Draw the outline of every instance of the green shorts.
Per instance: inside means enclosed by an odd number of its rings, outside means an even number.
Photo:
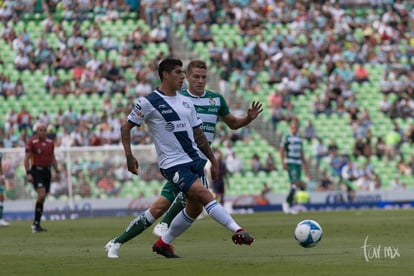
[[[174,200],[180,192],[179,188],[168,181],[163,187],[161,193],[161,195],[171,202],[175,201]]]
[[[301,165],[297,164],[287,164],[287,168],[289,179],[291,184],[295,184],[299,181],[301,181]]]

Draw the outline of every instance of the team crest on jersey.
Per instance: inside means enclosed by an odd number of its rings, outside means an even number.
[[[190,105],[188,104],[189,103],[184,101],[183,104],[184,107],[188,109],[190,109]]]
[[[169,132],[173,132],[175,128],[174,124],[170,122],[169,122],[165,125],[165,129]]]
[[[216,105],[216,103],[214,99],[213,98],[209,98],[209,101],[210,105],[214,105],[212,106]]]

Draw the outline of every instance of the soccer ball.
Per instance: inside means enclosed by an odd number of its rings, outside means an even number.
[[[313,247],[317,245],[321,240],[323,235],[323,231],[322,228],[316,221],[312,220],[303,220],[297,224],[296,229],[295,227],[294,237],[301,246],[307,248]]]

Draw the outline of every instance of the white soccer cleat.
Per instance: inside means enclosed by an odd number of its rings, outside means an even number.
[[[288,203],[287,202],[283,202],[282,205],[282,209],[285,214],[289,214],[290,212],[290,207]]]
[[[169,227],[167,223],[161,222],[157,224],[153,229],[152,233],[157,236],[160,237],[164,235],[168,230]]]
[[[0,219],[0,226],[4,227],[9,226],[9,223],[3,219]]]
[[[117,243],[113,241],[115,240],[111,240],[105,245],[105,249],[107,252],[107,257],[110,258],[119,258],[118,253],[119,249],[121,245],[121,243]]]

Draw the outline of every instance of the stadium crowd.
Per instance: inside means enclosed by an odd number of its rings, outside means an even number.
[[[72,106],[51,115],[46,109],[39,114],[31,114],[29,101],[18,110],[11,108],[0,121],[0,144],[2,148],[24,147],[35,123],[41,121],[49,125],[48,134],[55,142],[57,147],[94,146],[120,143],[119,134],[120,119],[128,113],[136,97],[149,94],[158,82],[155,72],[159,60],[174,54],[171,39],[172,31],[183,28],[185,33],[182,38],[193,45],[201,41],[208,50],[210,61],[220,74],[220,90],[227,95],[241,89],[246,93],[268,95],[268,106],[273,130],[277,132],[280,122],[297,119],[295,108],[295,97],[308,93],[313,97],[312,108],[313,117],[301,130],[308,141],[318,141],[314,156],[307,156],[317,163],[328,158],[334,177],[351,182],[364,191],[381,188],[381,181],[369,162],[371,155],[390,160],[398,159],[398,172],[402,174],[414,174],[414,156],[404,156],[400,150],[402,143],[414,144],[414,123],[404,130],[397,119],[412,120],[414,113],[414,40],[412,35],[414,23],[413,5],[404,0],[280,1],[254,1],[240,0],[218,1],[143,1],[113,1],[96,0],[60,1],[4,1],[0,5],[1,40],[13,50],[13,70],[20,73],[42,71],[44,75],[44,92],[53,97],[74,95],[78,96],[98,94],[104,106],[89,110]],[[341,153],[340,145],[325,145],[311,121],[322,115],[348,116],[355,141],[352,152]],[[376,85],[385,96],[377,109],[393,121],[393,129],[383,136],[374,137],[371,130],[375,125],[369,110],[360,107],[357,88],[364,85]],[[3,52],[0,63],[3,67],[0,73],[0,97],[5,100],[11,97],[30,100],[31,90],[20,76],[14,82]],[[137,18],[145,21],[145,27],[139,25],[121,39],[103,28],[103,24],[111,24],[119,20],[136,22]],[[248,138],[248,133],[234,132],[223,129],[223,134],[217,137],[231,144]],[[153,58],[148,58],[146,51],[148,44],[169,43],[168,52],[160,52]],[[133,144],[149,144],[151,140],[147,132],[141,129],[134,132],[132,138]],[[346,169],[355,165],[351,160],[366,156],[367,164],[354,170],[359,174],[350,176]],[[18,30],[19,22],[40,24],[42,29],[40,37],[31,33],[26,26]],[[384,68],[379,84],[366,68],[372,65]],[[236,166],[237,155],[232,151],[228,158],[229,170],[243,171],[243,165]],[[331,189],[331,174],[324,172],[319,189]],[[268,170],[253,155],[251,170]],[[51,45],[49,36],[57,37],[57,44]],[[261,72],[268,72],[264,82],[260,79]],[[83,28],[83,21],[92,22],[89,28]],[[272,90],[263,92],[264,83]],[[132,74],[133,78],[128,80],[125,74]],[[218,39],[219,34],[230,39]],[[369,182],[374,184],[355,184]]]

